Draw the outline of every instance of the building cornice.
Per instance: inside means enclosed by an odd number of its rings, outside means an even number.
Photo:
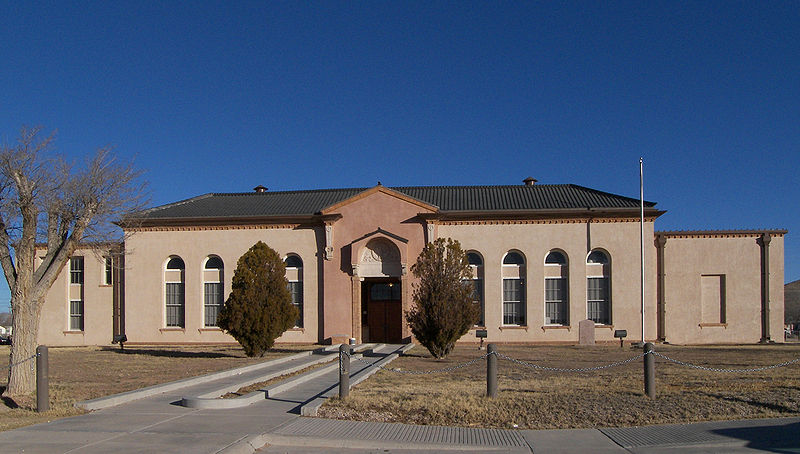
[[[656,237],[671,238],[732,238],[755,237],[759,237],[764,234],[768,234],[781,237],[789,232],[784,229],[764,229],[760,230],[754,229],[742,229],[740,230],[734,229],[732,230],[694,230],[658,231],[654,232]]]

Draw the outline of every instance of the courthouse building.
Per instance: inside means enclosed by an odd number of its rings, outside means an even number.
[[[216,326],[217,314],[228,293],[238,258],[260,240],[285,257],[288,284],[300,314],[295,327],[284,333],[277,342],[336,343],[352,337],[361,342],[402,342],[412,338],[403,314],[411,307],[415,279],[409,270],[426,243],[440,237],[456,239],[467,252],[472,270],[476,303],[482,308],[478,328],[487,329],[490,342],[577,342],[579,321],[593,319],[597,341],[612,341],[614,330],[625,329],[631,341],[641,337],[640,200],[570,184],[541,186],[529,177],[522,184],[502,186],[383,187],[288,191],[269,191],[260,185],[251,193],[215,193],[153,208],[122,224],[127,233],[125,243],[77,250],[46,297],[38,342],[50,345],[108,345],[115,334],[125,334],[129,342],[182,344],[235,342]],[[784,230],[655,231],[655,220],[664,213],[651,202],[644,203],[645,338],[679,344],[716,343],[751,343],[783,340]],[[473,330],[462,340],[475,341]]]

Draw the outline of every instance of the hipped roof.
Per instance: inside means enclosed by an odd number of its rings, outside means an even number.
[[[639,208],[639,200],[571,184],[556,185],[462,186],[417,186],[381,188],[396,192],[438,209],[438,213],[499,212],[526,212],[564,210],[608,209],[625,211]],[[235,193],[211,193],[178,202],[151,208],[140,213],[133,218],[150,221],[188,219],[250,218],[308,216],[320,215],[329,207],[342,204],[364,192],[375,188],[343,188],[337,189]],[[647,212],[653,212],[654,202],[644,201]]]

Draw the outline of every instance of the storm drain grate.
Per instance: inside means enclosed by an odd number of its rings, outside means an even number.
[[[626,448],[633,448],[657,446],[728,443],[762,444],[767,443],[784,444],[784,441],[792,440],[800,422],[800,418],[784,418],[778,419],[723,421],[689,424],[663,425],[640,427],[616,428],[604,428],[599,430],[619,445]]]
[[[299,418],[274,432],[279,435],[300,436],[334,439],[351,439],[424,443],[455,444],[506,447],[526,447],[527,443],[518,432],[507,430],[415,425],[354,421],[345,421],[317,418]]]

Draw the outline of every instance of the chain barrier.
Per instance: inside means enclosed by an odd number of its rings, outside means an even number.
[[[7,366],[7,370],[11,370],[13,368],[23,364],[36,358],[40,355],[37,353],[32,356],[15,363],[9,364],[11,365]],[[35,366],[35,363],[31,363],[31,370],[34,370]]]
[[[563,368],[543,366],[519,360],[500,353],[496,353],[497,357],[511,362],[524,367],[541,370],[561,372],[586,372],[607,369],[624,365],[636,360],[643,358],[648,353],[643,353],[625,360],[605,365],[599,366],[580,368]]]
[[[447,373],[466,367],[486,358],[490,355],[488,353],[463,363],[440,369],[419,371],[409,370],[403,370],[395,368],[385,367],[368,361],[362,358],[357,358],[355,359],[370,366],[373,366],[381,370],[402,374],[411,375],[430,375],[440,373]]]
[[[743,373],[754,372],[773,369],[790,365],[795,363],[800,362],[800,358],[795,359],[781,363],[762,367],[743,369],[731,369],[715,368],[704,366],[694,364],[674,359],[653,350],[652,354],[665,360],[680,365],[696,369],[714,372],[733,373]]]
[[[739,373],[755,372],[783,367],[800,362],[799,358],[772,365],[754,368],[742,369],[727,369],[706,367],[674,359],[655,351],[646,353],[642,353],[624,360],[604,365],[580,368],[564,368],[544,366],[537,364],[516,359],[498,352],[484,354],[469,361],[440,369],[417,371],[382,366],[360,357],[354,357],[347,352],[343,353],[348,357],[385,371],[410,375],[428,375],[451,372],[471,365],[488,357],[493,354],[497,357],[523,367],[537,370],[572,373],[596,371],[622,366],[638,360],[650,354],[676,364],[687,367],[714,372]],[[340,370],[343,371],[342,357],[340,355]]]

